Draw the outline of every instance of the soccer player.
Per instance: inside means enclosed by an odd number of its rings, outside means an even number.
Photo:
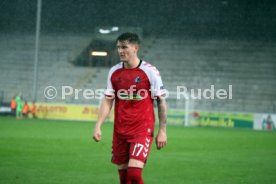
[[[13,116],[17,115],[16,114],[16,104],[15,95],[11,100],[10,102],[11,114]]]
[[[122,33],[117,39],[117,49],[121,62],[111,68],[108,75],[107,86],[105,93],[105,97],[102,102],[100,108],[97,121],[93,133],[93,139],[97,142],[102,139],[101,127],[112,107],[113,101],[115,101],[115,109],[114,128],[112,146],[112,163],[117,164],[120,181],[121,184],[143,184],[142,171],[150,152],[150,148],[154,135],[154,126],[155,122],[154,109],[154,98],[157,102],[159,122],[159,129],[155,140],[158,151],[167,144],[166,125],[166,116],[167,108],[165,98],[166,92],[163,85],[159,71],[152,65],[138,58],[138,53],[140,41],[138,35],[134,33]]]
[[[22,114],[24,118],[27,118],[29,113],[29,106],[26,100],[23,106]]]
[[[22,95],[21,97],[20,95],[16,97],[16,105],[17,103],[16,110],[16,119],[22,119],[22,113],[23,107],[24,103],[23,105],[23,100]]]

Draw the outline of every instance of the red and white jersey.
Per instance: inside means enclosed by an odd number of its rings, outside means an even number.
[[[153,133],[154,129],[155,118],[154,113],[154,98],[165,95],[165,89],[164,89],[160,74],[156,67],[146,62],[141,60],[139,66],[135,68],[131,69],[126,69],[122,62],[117,64],[110,69],[107,81],[107,88],[105,92],[105,96],[114,96],[115,100],[115,110],[114,131],[122,135],[136,135],[146,133]]]

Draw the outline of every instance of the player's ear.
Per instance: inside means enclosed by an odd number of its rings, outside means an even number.
[[[138,51],[139,49],[139,45],[138,44],[134,44],[135,50]]]

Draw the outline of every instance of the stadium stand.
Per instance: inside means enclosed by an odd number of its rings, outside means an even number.
[[[233,100],[194,100],[194,109],[209,110],[240,111],[255,112],[271,112],[274,110],[276,95],[276,72],[275,55],[276,44],[267,42],[257,41],[224,40],[220,39],[213,40],[211,39],[190,40],[179,37],[171,38],[157,38],[149,49],[145,58],[158,67],[163,77],[164,82],[169,91],[176,91],[176,86],[181,85],[185,86],[189,89],[203,89],[210,88],[211,85],[215,85],[215,89],[228,89],[228,85],[233,85]]]
[[[61,99],[60,89],[62,85],[68,85],[74,88],[80,88],[83,83],[94,75],[94,69],[81,67],[75,67],[67,61],[73,56],[71,55],[82,49],[82,47],[87,45],[92,35],[68,35],[65,34],[61,35],[42,35],[40,41],[39,56],[37,82],[37,101],[43,101],[41,102],[49,101],[44,96],[44,91],[45,87],[50,86],[56,87],[58,91],[58,96],[49,102],[73,103],[71,98],[64,100]],[[4,94],[4,100],[7,101],[13,96],[21,92],[25,100],[29,101],[33,100],[33,80],[34,58],[34,35],[17,35],[13,34],[9,35],[5,35],[1,34],[0,36],[2,41],[0,44],[0,51],[1,57],[0,61],[1,69],[0,75],[1,79],[0,85],[2,94]]]
[[[155,65],[160,71],[166,88],[171,92],[176,91],[176,86],[184,86],[189,89],[204,89],[209,88],[212,84],[217,89],[228,89],[228,85],[233,85],[233,100],[193,100],[193,108],[199,110],[228,111],[259,112],[275,112],[276,86],[276,65],[275,61],[276,55],[276,44],[273,42],[251,41],[216,39],[189,39],[178,36],[171,37],[153,36],[145,37],[140,55],[144,59]],[[106,79],[109,68],[101,67],[77,67],[68,62],[73,59],[90,43],[92,35],[70,34],[64,34],[62,35],[41,35],[39,54],[37,100],[43,102],[80,103],[85,104],[98,103],[98,100],[88,100],[79,95],[79,99],[74,99],[72,96],[63,100],[59,90],[57,98],[49,100],[44,97],[44,89],[48,86],[54,86],[58,88],[65,85],[71,86],[78,89],[104,89],[106,84]],[[0,62],[1,66],[0,78],[1,92],[4,93],[4,97],[5,101],[9,101],[11,97],[21,92],[28,101],[32,99],[34,51],[34,36],[30,35],[7,35],[1,34],[0,52],[1,56]],[[170,107],[182,107],[183,103],[170,98],[168,99]]]

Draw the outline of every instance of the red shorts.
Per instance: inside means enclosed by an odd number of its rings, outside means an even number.
[[[153,139],[153,135],[149,133],[137,136],[125,136],[115,133],[113,134],[112,151],[112,163],[119,165],[128,163],[130,158],[131,159],[135,159],[141,161],[145,163],[149,155],[150,151],[151,144]]]

